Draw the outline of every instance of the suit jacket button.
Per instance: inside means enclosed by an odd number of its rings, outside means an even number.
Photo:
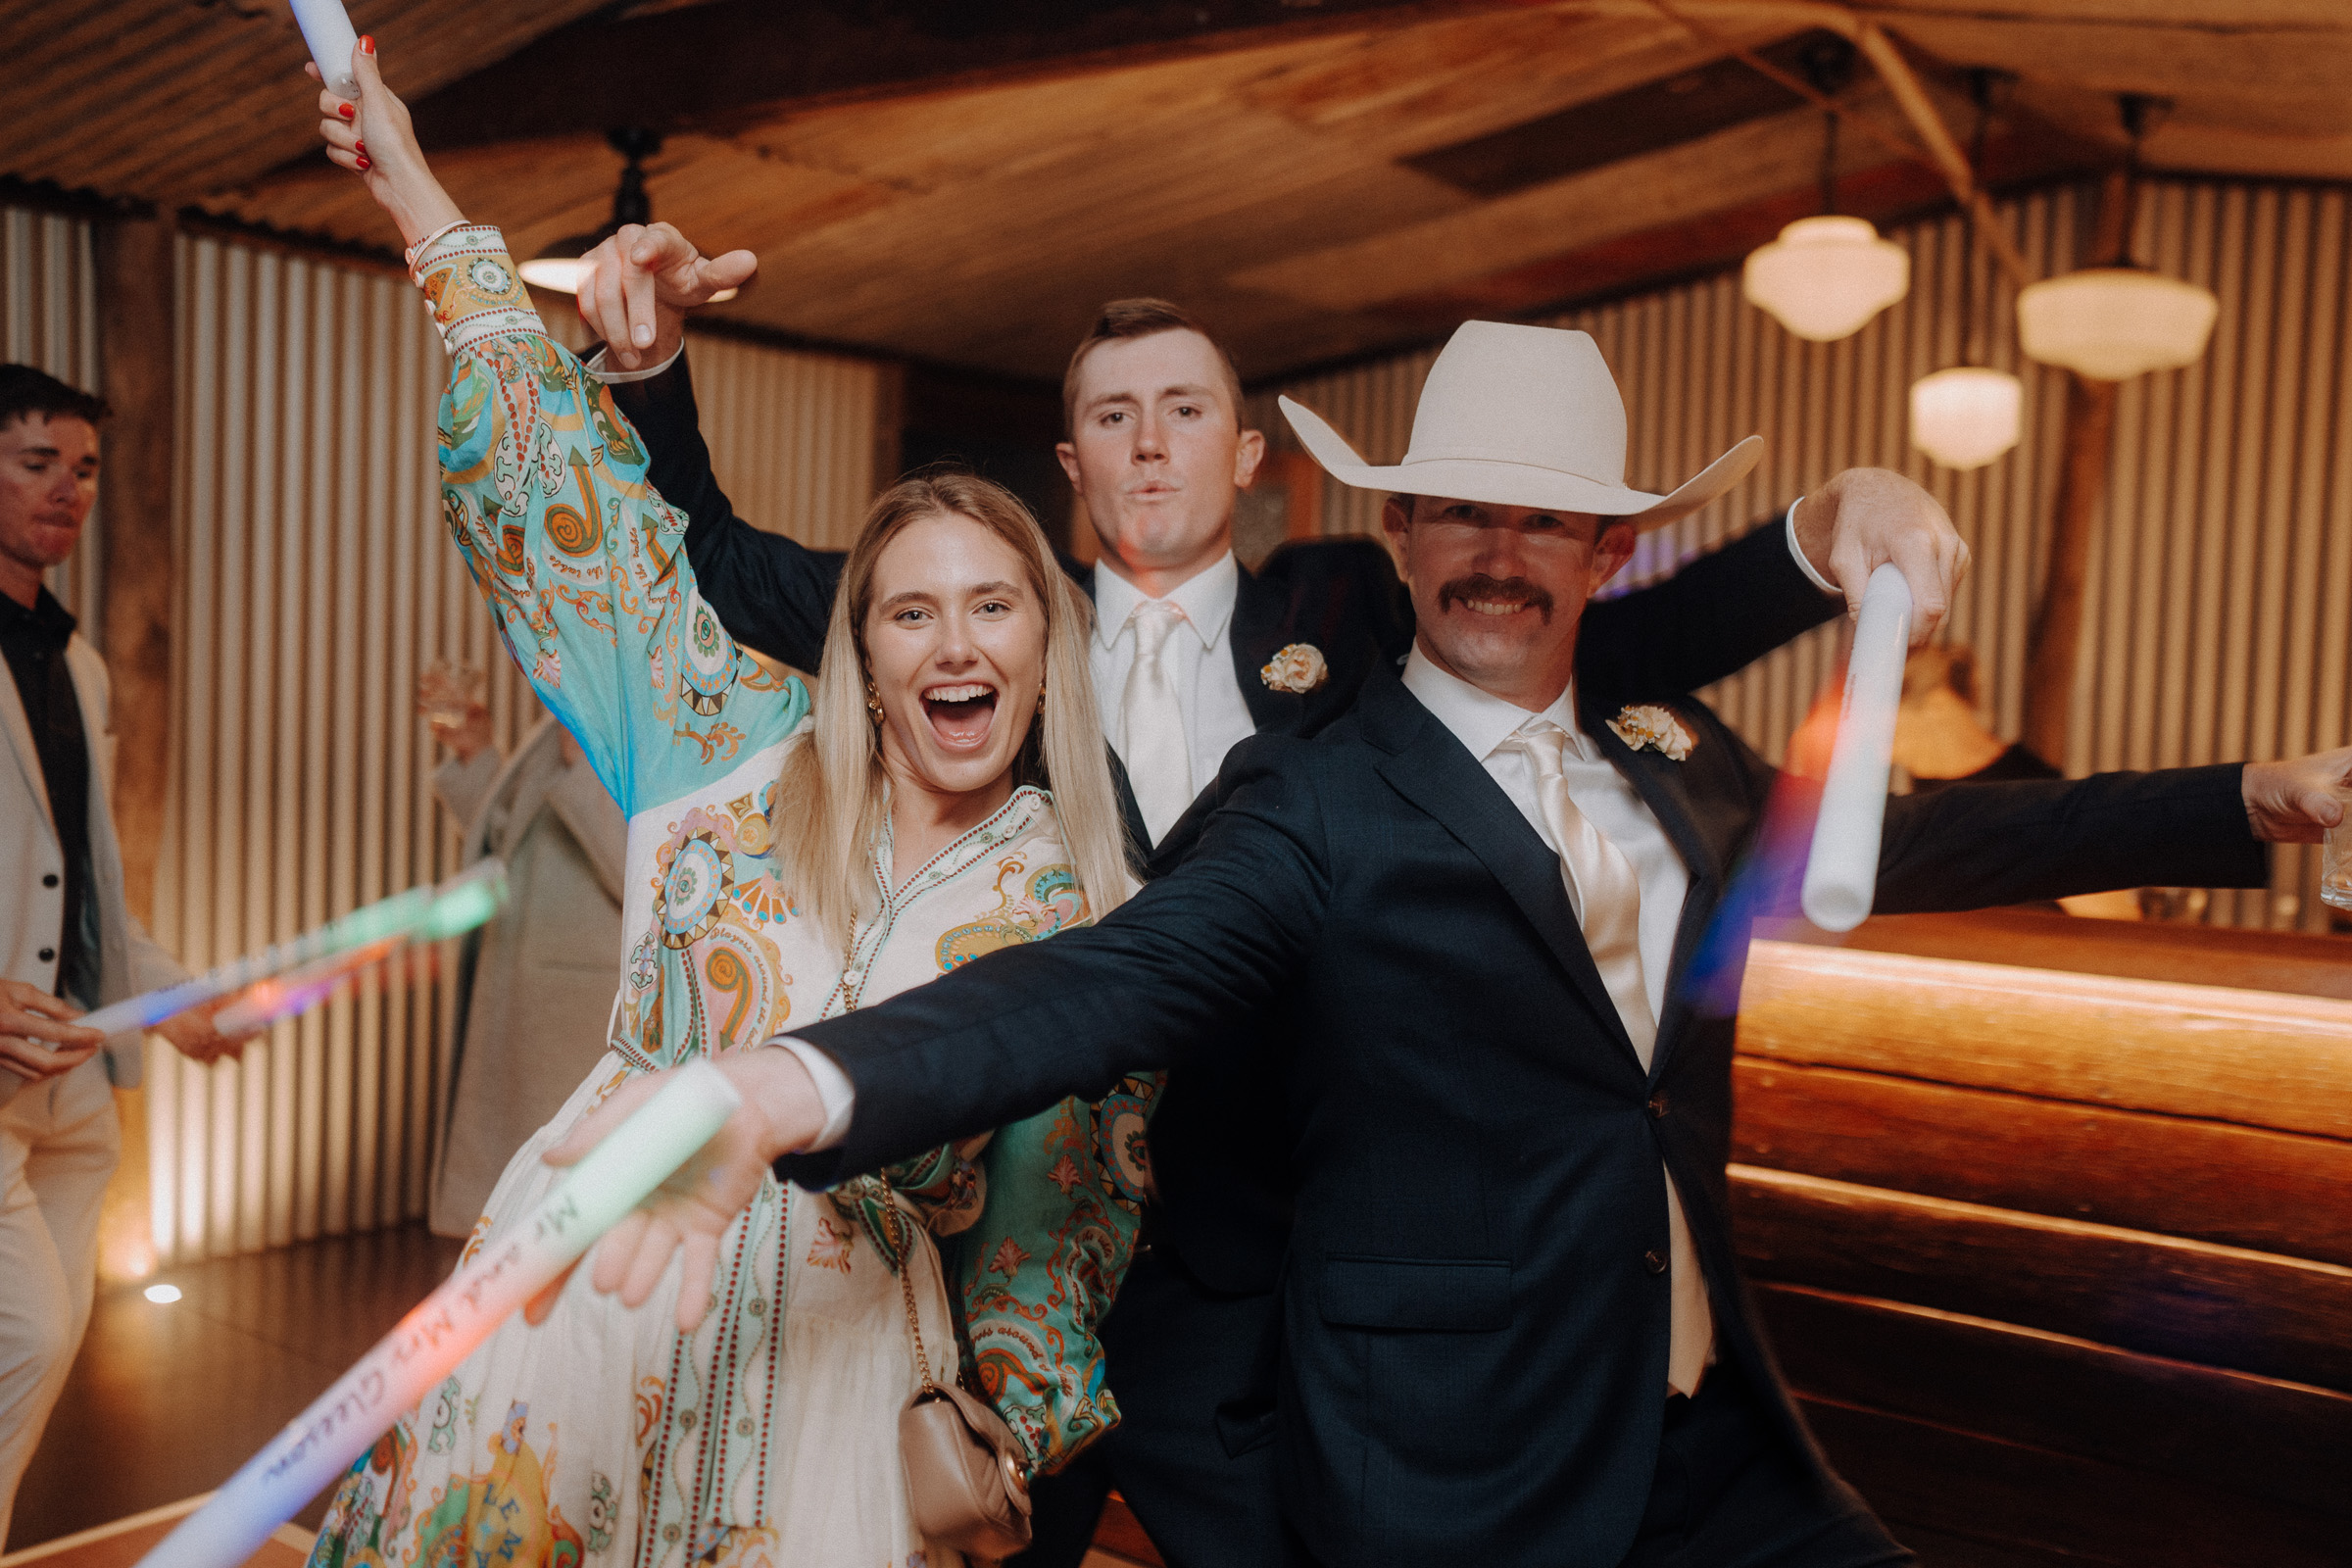
[[[45,888],[55,888],[59,886],[60,878],[57,873],[48,873],[43,876],[41,885]]]
[[[1643,1253],[1643,1261],[1647,1271],[1653,1275],[1664,1274],[1670,1264],[1667,1254],[1663,1250],[1653,1249]]]
[[[38,960],[45,963],[53,961],[56,956],[56,951],[51,948],[43,948],[38,951],[37,956]]]
[[[1651,1095],[1646,1103],[1646,1109],[1653,1119],[1664,1119],[1668,1112],[1669,1102],[1667,1095],[1662,1092]]]

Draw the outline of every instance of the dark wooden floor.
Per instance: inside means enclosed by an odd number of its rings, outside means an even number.
[[[91,1323],[63,1396],[20,1492],[6,1549],[18,1550],[215,1489],[447,1275],[462,1244],[406,1227],[172,1268],[138,1286],[102,1286]],[[143,1287],[157,1282],[178,1285],[183,1297],[170,1305],[145,1300]],[[299,1517],[315,1527],[324,1502],[321,1497]]]

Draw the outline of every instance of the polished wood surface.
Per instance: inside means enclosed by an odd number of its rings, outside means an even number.
[[[2352,1429],[2352,1004],[2345,995],[2352,942],[2004,913],[1869,921],[1845,947],[1758,942],[1742,1001],[1732,1187],[1736,1240],[1783,1363],[1827,1452],[1897,1533],[1936,1565],[2101,1563],[2156,1568],[2229,1562],[2339,1563],[2352,1494],[2342,1483]]]
[[[104,1286],[65,1392],[20,1490],[8,1545],[16,1550],[176,1501],[217,1488],[440,1282],[454,1265],[460,1244],[406,1226],[172,1268],[139,1285]],[[145,1300],[142,1288],[158,1282],[178,1285],[183,1297],[168,1305]],[[315,1529],[324,1497],[299,1517]]]

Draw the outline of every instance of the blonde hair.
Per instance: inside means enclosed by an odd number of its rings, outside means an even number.
[[[845,949],[856,926],[878,907],[868,856],[887,819],[889,789],[878,730],[866,711],[866,665],[862,635],[878,556],[906,526],[929,517],[960,515],[985,527],[1018,554],[1046,616],[1043,715],[1009,715],[1030,726],[1013,767],[1014,781],[1050,791],[1066,852],[1094,918],[1124,903],[1134,887],[1123,818],[1107,765],[1086,650],[1093,608],[1060,569],[1038,523],[1016,496],[991,481],[970,474],[949,473],[906,478],[877,496],[848,555],[832,609],[813,696],[813,729],[807,744],[790,749],[782,765],[776,806],[779,874],[803,913]]]

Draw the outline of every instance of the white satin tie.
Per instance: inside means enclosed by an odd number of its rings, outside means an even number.
[[[1503,744],[1528,756],[1536,771],[1538,804],[1552,846],[1560,855],[1569,897],[1590,953],[1645,1071],[1651,1066],[1657,1024],[1648,1000],[1639,937],[1642,885],[1631,861],[1574,804],[1564,774],[1564,753],[1571,737],[1550,719],[1532,718]],[[1668,1382],[1673,1392],[1695,1394],[1712,1347],[1712,1321],[1703,1277],[1678,1192],[1667,1177],[1671,1319]]]
[[[1172,670],[1167,666],[1166,646],[1172,631],[1187,618],[1183,609],[1170,601],[1146,599],[1136,605],[1126,623],[1136,637],[1136,653],[1122,691],[1120,753],[1152,842],[1156,845],[1195,799],[1185,722]]]

